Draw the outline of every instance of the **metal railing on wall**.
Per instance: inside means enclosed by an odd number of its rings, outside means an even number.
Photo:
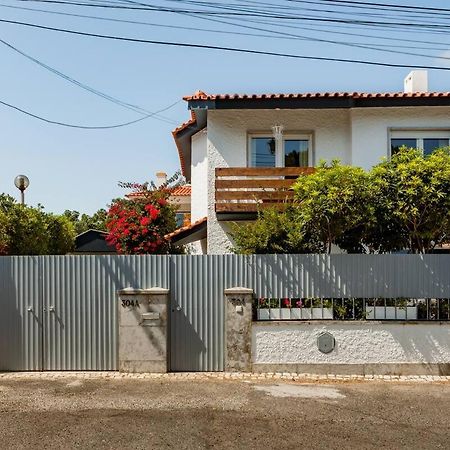
[[[339,299],[333,298],[254,298],[254,318],[259,321],[292,320],[306,321],[315,320],[348,320],[352,321],[367,320],[427,321],[450,321],[450,298],[444,298],[435,299],[429,298],[420,299],[402,298],[343,298]]]

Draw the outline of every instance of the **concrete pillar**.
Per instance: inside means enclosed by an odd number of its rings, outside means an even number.
[[[225,367],[225,371],[235,371],[250,372],[252,369],[251,352],[252,326],[252,310],[253,290],[248,288],[236,287],[225,290],[226,303],[225,316],[226,342]]]
[[[167,353],[168,339],[168,316],[169,290],[157,287],[147,289],[138,289],[128,288],[118,291],[119,299],[118,311],[119,327],[119,370],[125,372],[156,372],[163,373],[168,371]]]

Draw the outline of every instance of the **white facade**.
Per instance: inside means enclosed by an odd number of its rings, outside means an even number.
[[[207,153],[207,130],[204,129],[192,136],[191,141],[191,224],[207,216],[208,215],[207,188],[207,170],[208,166]]]
[[[191,139],[192,223],[206,216],[208,220],[207,243],[207,253],[214,254],[229,253],[233,244],[229,235],[230,223],[217,220],[215,209],[215,167],[249,167],[249,141],[252,134],[273,135],[272,127],[277,124],[282,125],[284,136],[309,136],[312,149],[309,165],[316,165],[322,160],[329,161],[337,158],[344,164],[359,166],[367,170],[390,156],[390,138],[399,133],[434,133],[439,137],[445,136],[450,137],[450,106],[403,106],[399,107],[371,107],[328,109],[212,109],[207,111],[207,128],[195,134]]]
[[[444,364],[450,360],[450,325],[446,323],[421,323],[420,325],[407,323],[365,322],[333,322],[329,323],[319,322],[282,322],[262,323],[253,323],[252,332],[252,363],[259,365],[322,364],[344,365],[349,364],[374,365],[405,364]],[[320,352],[317,345],[317,336],[326,331],[335,338],[335,349],[329,354]]]

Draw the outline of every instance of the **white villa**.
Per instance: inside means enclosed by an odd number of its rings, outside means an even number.
[[[427,71],[413,71],[404,79],[404,92],[390,93],[304,93],[256,95],[248,94],[212,95],[199,91],[185,99],[191,112],[191,119],[172,132],[178,149],[183,173],[191,185],[191,223],[172,234],[172,239],[180,244],[191,243],[197,253],[217,254],[228,253],[232,244],[229,234],[229,221],[254,220],[258,208],[284,200],[292,195],[289,187],[301,172],[307,172],[321,160],[339,159],[344,163],[368,169],[403,145],[420,148],[427,154],[436,148],[450,145],[450,92],[428,92]]]

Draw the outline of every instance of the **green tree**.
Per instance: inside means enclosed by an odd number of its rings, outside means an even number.
[[[65,254],[73,249],[74,245],[74,238],[75,234],[72,225],[68,219],[64,217],[45,213],[42,206],[34,207],[25,206],[17,203],[11,196],[0,194],[0,254],[15,255]]]
[[[107,215],[107,211],[104,209],[100,209],[91,216],[87,214],[81,214],[77,211],[72,210],[68,210],[64,211],[63,215],[72,222],[74,228],[77,235],[89,230],[89,229],[93,229],[103,231],[107,231],[106,225]]]
[[[0,255],[5,255],[8,253],[9,241],[9,236],[7,230],[8,230],[7,225],[8,223],[6,214],[1,209],[0,211]]]
[[[361,243],[365,230],[365,224],[372,219],[373,213],[369,175],[362,168],[342,165],[335,159],[329,166],[325,163],[320,164],[316,172],[310,175],[300,176],[293,188],[295,192],[295,205],[300,219],[310,236],[316,236],[322,244],[323,251],[330,253],[333,244],[338,245],[345,250],[353,252],[363,252],[364,248]]]
[[[7,212],[7,233],[9,237],[8,250],[8,254],[13,255],[34,255],[47,254],[49,245],[49,237],[45,215],[42,210],[38,208],[34,208],[16,204]]]
[[[73,251],[75,247],[75,239],[76,233],[72,222],[66,217],[62,215],[47,214],[46,216],[49,239],[47,253],[57,255],[63,255]]]
[[[233,252],[243,254],[265,254],[288,253],[308,253],[321,251],[322,246],[318,240],[305,228],[296,208],[292,207],[288,207],[283,211],[273,208],[264,209],[259,213],[256,221],[243,224],[237,223],[232,224],[232,237],[234,241],[234,245]]]
[[[437,245],[450,240],[450,154],[448,148],[440,149],[425,157],[420,150],[403,148],[388,161],[383,162],[372,169],[370,177],[373,192],[375,215],[376,219],[368,233],[369,243],[383,251],[406,249],[413,253],[428,253]]]

